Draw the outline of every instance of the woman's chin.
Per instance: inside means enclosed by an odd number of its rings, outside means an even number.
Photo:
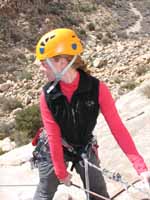
[[[53,77],[47,76],[48,81],[54,81],[56,79]]]

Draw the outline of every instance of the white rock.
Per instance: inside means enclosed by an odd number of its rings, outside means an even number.
[[[2,150],[2,151],[6,152],[11,150],[15,148],[16,146],[15,142],[12,142],[8,136],[6,139],[5,137],[5,139],[1,141],[0,146],[0,147]]]
[[[11,151],[2,155],[1,157],[0,155],[0,166],[2,166],[19,165],[28,161],[29,161],[32,156],[32,151],[33,153],[34,148],[31,143],[27,145],[23,146],[19,148],[14,149]]]
[[[9,82],[5,82],[7,83],[0,84],[0,91],[3,92],[7,91],[11,86],[12,84]]]

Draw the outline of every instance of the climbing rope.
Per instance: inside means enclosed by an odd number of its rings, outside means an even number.
[[[82,156],[84,164],[85,174],[85,184],[86,190],[88,190],[89,191],[90,189],[89,177],[88,168],[88,159],[86,154],[84,153],[83,152]],[[89,192],[88,192],[86,192],[87,198],[87,200],[90,200]]]
[[[98,170],[99,171],[105,176],[109,179],[110,179],[121,184],[124,188],[122,192],[124,191],[128,192],[128,189],[131,188],[131,187],[139,192],[144,194],[148,196],[149,197],[150,197],[150,193],[142,190],[143,189],[134,186],[135,183],[129,184],[127,181],[123,180],[122,175],[121,177],[120,173],[116,172],[112,172],[104,168],[105,169],[103,169],[99,167],[98,167],[90,162],[86,160],[85,160],[88,164],[90,166]]]
[[[72,183],[71,185],[76,187],[82,190],[87,193],[92,195],[101,199],[107,200],[111,200],[111,198],[108,198],[98,194],[89,190],[82,188],[81,187],[77,185]]]
[[[73,183],[71,183],[71,186],[73,186],[87,193],[89,193],[89,194],[102,199],[107,200],[113,200],[123,192],[127,190],[123,189],[118,192],[110,198],[105,197],[89,190],[83,188]],[[38,185],[36,184],[23,184],[21,185],[15,184],[9,185],[11,184],[0,184],[0,187],[35,187]],[[140,181],[139,179],[135,181],[128,187],[128,188],[132,186],[135,186],[133,185]]]
[[[71,185],[80,189],[89,194],[105,200],[112,200],[116,198],[118,196],[123,192],[126,191],[128,194],[128,189],[131,188],[132,188],[138,191],[139,192],[144,194],[148,196],[148,198],[150,197],[150,193],[143,191],[141,188],[135,187],[135,184],[140,181],[139,179],[130,184],[127,181],[123,180],[122,176],[117,172],[112,172],[104,168],[98,167],[90,162],[86,159],[84,159],[84,162],[90,166],[96,169],[102,173],[105,177],[119,183],[123,186],[123,189],[113,196],[114,197],[109,198],[105,197],[94,192],[89,190],[89,188],[83,188],[77,185],[72,183]],[[0,184],[0,187],[34,187],[38,185],[36,184],[24,184],[20,185],[16,184],[13,185],[9,184]],[[89,196],[88,194],[87,196]]]
[[[103,196],[89,190],[83,188],[73,183],[71,183],[71,186],[73,186],[84,191],[85,192],[97,197],[105,200],[111,200],[111,198],[107,198]],[[38,185],[36,184],[23,184],[21,185],[15,184],[9,185],[11,184],[2,184],[4,185],[0,184],[0,187],[35,187]]]
[[[89,193],[89,194],[102,199],[107,200],[113,200],[123,192],[126,191],[125,188],[121,190],[114,195],[110,198],[105,197],[89,190],[83,188],[73,183],[71,183],[71,185],[79,189],[85,191],[83,192]],[[0,184],[0,187],[35,187],[38,185],[36,184],[20,184],[22,185],[14,184]],[[131,188],[129,187],[133,187],[135,188],[134,184],[135,184],[141,180],[139,179],[137,180],[135,180],[132,184],[128,185],[128,188],[127,189]]]
[[[36,184],[19,184],[21,185],[17,184],[0,184],[0,187],[36,187],[38,185]]]
[[[122,189],[114,195],[111,197],[111,200],[115,199],[115,198],[125,191],[126,191],[124,188]],[[134,181],[128,188],[129,189],[131,185],[134,186],[134,184],[135,184],[141,181],[142,180],[138,179]]]

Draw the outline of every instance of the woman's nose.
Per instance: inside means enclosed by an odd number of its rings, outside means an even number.
[[[41,72],[45,72],[46,70],[46,69],[41,63],[39,69]]]

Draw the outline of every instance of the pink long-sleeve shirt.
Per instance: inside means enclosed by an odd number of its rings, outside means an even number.
[[[138,174],[142,172],[147,171],[147,168],[142,157],[139,154],[130,135],[128,131],[122,122],[115,105],[115,103],[109,90],[105,83],[101,82],[99,84],[99,98],[98,98],[100,110],[104,117],[111,131],[117,142],[130,161],[131,161],[134,167]],[[52,114],[47,105],[45,98],[44,92],[42,92],[40,98],[40,105],[41,113],[44,125],[45,128],[48,136],[48,144],[49,142],[51,156],[54,167],[55,173],[59,180],[60,179],[64,179],[68,174],[64,159],[60,128],[56,121],[54,119]],[[69,102],[70,102],[72,96],[74,92],[78,87],[80,77],[79,73],[78,73],[75,79],[72,83],[65,83],[61,81],[60,80],[60,85],[62,93],[66,96]]]

